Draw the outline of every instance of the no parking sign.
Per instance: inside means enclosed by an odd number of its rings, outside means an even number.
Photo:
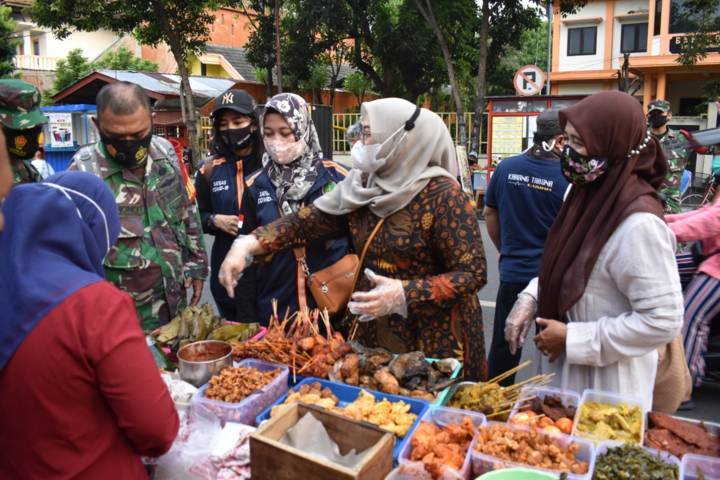
[[[520,68],[516,73],[513,80],[513,83],[517,94],[521,96],[531,96],[540,94],[545,83],[546,77],[545,73],[538,66],[532,65],[527,65]]]

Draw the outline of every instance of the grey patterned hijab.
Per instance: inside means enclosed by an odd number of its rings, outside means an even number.
[[[318,166],[323,156],[316,130],[312,121],[309,108],[305,100],[296,94],[288,93],[281,93],[273,97],[267,102],[263,122],[265,113],[278,113],[283,117],[294,134],[295,141],[304,140],[306,146],[303,153],[294,161],[286,165],[277,164],[266,151],[263,157],[263,165],[267,167],[269,177],[276,189],[277,198],[283,215],[287,215],[297,211],[301,206],[303,200],[312,187],[318,175]]]

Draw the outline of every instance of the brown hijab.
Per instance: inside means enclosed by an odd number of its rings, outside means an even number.
[[[595,181],[584,185],[574,185],[549,233],[541,263],[539,282],[539,317],[566,321],[565,314],[581,297],[602,248],[625,218],[636,212],[649,212],[662,218],[662,207],[656,191],[661,186],[667,170],[667,163],[661,147],[653,136],[642,151],[629,156],[631,150],[637,150],[647,135],[646,118],[638,101],[628,94],[617,92],[603,92],[591,96],[560,112],[560,120],[562,128],[569,122],[576,128],[590,156],[608,158],[608,171]],[[627,246],[635,249],[641,246]]]

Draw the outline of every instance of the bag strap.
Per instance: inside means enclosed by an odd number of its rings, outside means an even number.
[[[386,218],[381,218],[376,225],[370,235],[366,241],[359,259],[358,267],[353,280],[351,291],[351,294],[355,289],[355,288],[360,276],[365,258],[370,245],[381,228]]]

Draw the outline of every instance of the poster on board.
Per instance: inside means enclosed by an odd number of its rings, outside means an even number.
[[[522,152],[526,128],[526,123],[525,116],[497,116],[492,118],[492,160],[496,161],[509,156],[518,154]]]
[[[56,148],[69,147],[73,147],[74,142],[72,126],[72,113],[48,113],[48,127],[51,147]]]

